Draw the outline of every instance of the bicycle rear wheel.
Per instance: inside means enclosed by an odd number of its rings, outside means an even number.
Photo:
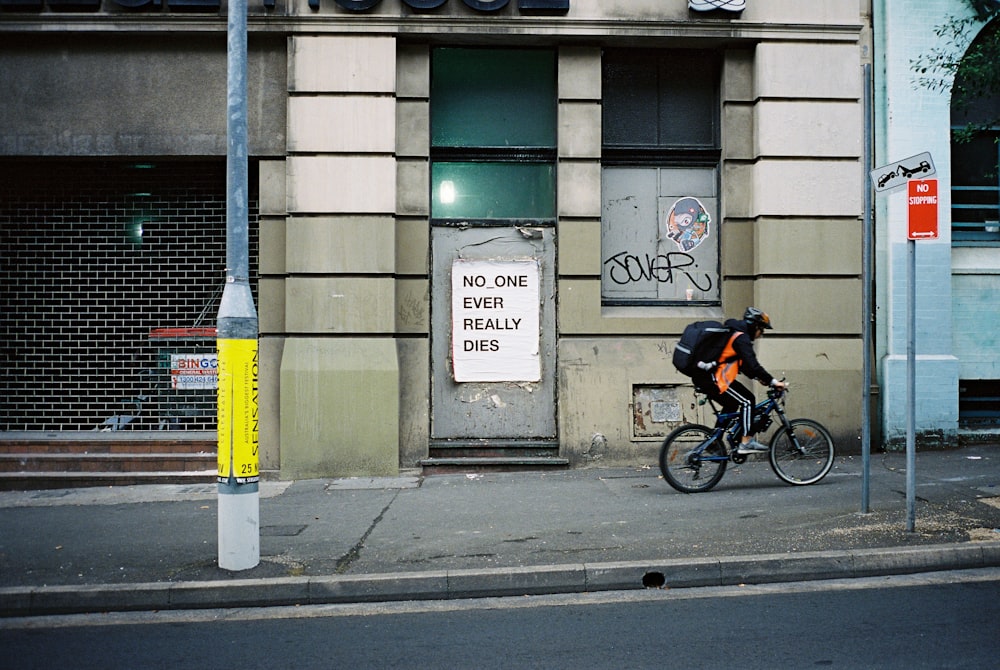
[[[783,425],[772,438],[769,453],[769,458],[772,469],[779,478],[792,485],[808,485],[819,481],[828,473],[832,466],[834,458],[834,444],[829,432],[819,423],[809,419],[794,419],[789,422],[790,430]]]
[[[688,493],[708,491],[717,484],[725,472],[727,461],[725,449],[719,440],[712,442],[699,454],[692,453],[710,438],[713,431],[705,426],[692,424],[679,427],[670,433],[663,442],[659,456],[659,465],[664,478],[672,487],[681,492]]]

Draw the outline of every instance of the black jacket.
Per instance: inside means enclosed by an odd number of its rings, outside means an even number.
[[[753,348],[753,341],[749,331],[749,327],[744,320],[728,319],[725,324],[731,331],[737,331],[741,333],[733,343],[734,350],[740,361],[740,372],[749,378],[754,379],[766,385],[770,385],[774,378],[759,362]]]

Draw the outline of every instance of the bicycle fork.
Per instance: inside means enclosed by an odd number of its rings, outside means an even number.
[[[792,425],[783,412],[779,408],[778,412],[781,422],[791,442],[794,451],[799,455],[805,455],[805,451],[799,441],[798,437],[793,429]]]

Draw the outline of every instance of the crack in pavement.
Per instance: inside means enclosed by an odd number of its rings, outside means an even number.
[[[385,507],[381,511],[355,545],[336,561],[335,570],[335,574],[345,574],[350,568],[353,563],[358,559],[367,539],[382,520],[389,509],[400,494],[401,490],[397,490]]]

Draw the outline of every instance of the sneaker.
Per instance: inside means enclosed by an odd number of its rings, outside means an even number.
[[[752,438],[746,443],[741,443],[737,450],[737,454],[744,455],[765,452],[769,451],[769,447],[761,443],[756,438]]]

